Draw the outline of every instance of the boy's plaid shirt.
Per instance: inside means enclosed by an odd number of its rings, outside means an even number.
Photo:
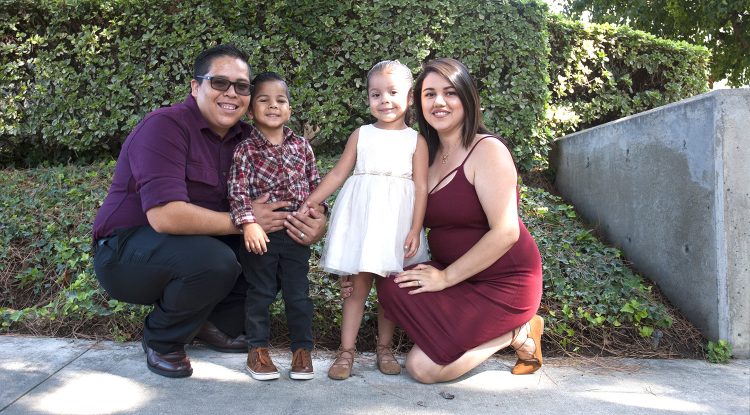
[[[256,220],[252,210],[252,200],[266,193],[271,194],[268,202],[283,201],[291,201],[290,211],[297,210],[319,183],[320,178],[312,148],[305,138],[297,135],[289,128],[284,126],[284,141],[279,145],[273,145],[263,136],[257,128],[252,127],[249,135],[235,148],[228,186],[228,196],[232,221],[238,227],[245,223],[252,223]]]

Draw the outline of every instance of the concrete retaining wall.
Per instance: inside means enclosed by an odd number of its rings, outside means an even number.
[[[732,343],[735,357],[750,357],[750,89],[731,89],[711,92],[560,138],[556,141],[550,164],[556,172],[556,186],[587,221],[598,227],[608,240],[619,247],[639,271],[656,282],[674,305],[711,340],[726,339]]]

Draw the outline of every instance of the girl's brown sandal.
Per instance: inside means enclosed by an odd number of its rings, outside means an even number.
[[[383,374],[390,375],[397,375],[401,373],[401,366],[398,361],[395,357],[389,345],[377,345],[376,352],[377,364],[378,368]]]
[[[343,349],[339,348],[334,361],[328,371],[328,377],[335,380],[344,380],[351,376],[354,359],[355,349]]]

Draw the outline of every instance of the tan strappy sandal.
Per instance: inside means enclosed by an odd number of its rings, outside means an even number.
[[[382,345],[378,344],[376,348],[376,352],[377,364],[378,368],[383,374],[390,375],[397,375],[401,373],[401,366],[395,357],[393,353],[390,345]]]
[[[335,359],[328,371],[328,377],[335,380],[344,380],[351,376],[354,359],[355,349],[343,349],[339,348],[336,354]]]
[[[541,316],[536,315],[528,322],[529,328],[526,340],[519,345],[515,344],[518,333],[514,330],[511,345],[516,351],[518,358],[516,363],[510,372],[516,375],[531,374],[537,371],[543,365],[543,360],[541,346],[541,336],[543,332],[544,322]],[[521,358],[518,352],[525,345],[528,340],[534,341],[534,351],[531,358],[525,359]]]

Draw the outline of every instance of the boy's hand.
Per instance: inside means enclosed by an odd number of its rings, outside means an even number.
[[[405,258],[413,257],[416,253],[420,245],[420,234],[421,230],[411,230],[408,234],[404,244],[405,254]]]
[[[250,252],[261,255],[267,251],[267,243],[270,241],[260,225],[256,223],[245,223],[243,226],[243,236],[246,249]]]

